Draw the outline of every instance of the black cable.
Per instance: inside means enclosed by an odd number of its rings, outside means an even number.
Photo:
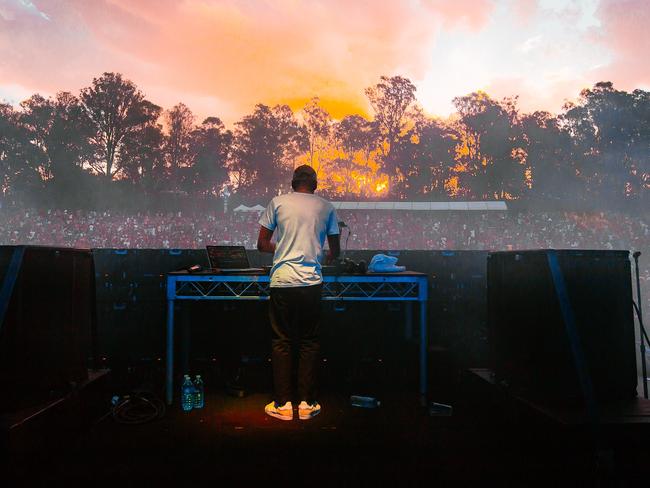
[[[350,237],[351,231],[350,227],[349,226],[347,227],[348,233],[345,242],[343,254],[345,256],[346,252],[347,254],[348,242]]]
[[[151,393],[147,392],[134,392],[134,393],[120,397],[114,405],[111,411],[114,420],[119,423],[126,424],[143,424],[163,417],[166,410],[165,403],[160,399]]]
[[[633,306],[635,311],[636,311],[640,329],[641,333],[640,334],[641,343],[640,347],[643,382],[644,397],[648,400],[647,374],[646,359],[646,351],[644,343],[644,337],[650,347],[650,341],[644,327],[642,317],[641,311],[638,306],[636,302],[632,299]]]
[[[348,233],[343,248],[342,252],[340,256],[335,262],[335,269],[334,278],[333,289],[336,294],[335,299],[341,292],[341,283],[339,280],[340,276],[344,273],[345,255],[347,250],[347,246],[351,231],[349,227],[342,222],[339,223],[340,228],[347,229]],[[340,299],[332,302],[335,309],[338,302],[344,302]]]
[[[642,321],[642,316],[639,307],[635,301],[633,300],[632,302],[635,310],[637,314],[637,320],[638,318],[640,324],[640,328],[647,342],[649,347],[650,347],[650,338],[649,338]]]

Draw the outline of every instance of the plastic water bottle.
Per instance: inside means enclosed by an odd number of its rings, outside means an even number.
[[[194,401],[194,386],[189,375],[184,375],[184,381],[182,385],[181,397],[181,401],[182,409],[186,412],[192,410]]]
[[[373,397],[360,396],[356,395],[352,395],[350,398],[351,405],[355,407],[366,408],[376,408],[382,405],[380,401]]]
[[[204,407],[204,384],[202,380],[200,375],[196,375],[194,382],[193,408],[200,409]]]

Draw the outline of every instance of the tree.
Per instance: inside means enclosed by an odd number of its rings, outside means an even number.
[[[188,193],[204,196],[217,196],[221,188],[228,178],[227,162],[232,141],[232,133],[226,129],[222,121],[217,117],[207,117],[201,125],[193,130],[191,134],[190,153],[192,163],[190,168],[189,177],[185,182],[185,187]]]
[[[288,186],[296,157],[303,151],[307,150],[307,135],[305,130],[299,126],[290,108],[285,105],[277,105],[272,108],[259,103],[252,114],[246,116],[236,124],[233,142],[232,155],[229,166],[235,180],[236,191],[242,196],[250,196],[254,195],[266,198],[275,194],[279,190]]]
[[[437,120],[420,117],[410,131],[398,141],[401,159],[400,172],[406,176],[402,181],[397,181],[393,192],[400,197],[415,199],[425,197],[430,198],[434,196],[438,198],[448,196],[446,185],[451,177],[455,164],[454,156],[457,139],[455,131],[450,127]]]
[[[121,155],[122,165],[124,169],[124,176],[133,183],[139,186],[148,194],[152,193],[156,188],[160,189],[164,180],[165,150],[165,138],[160,124],[151,123],[143,126],[131,133],[125,140]]]
[[[122,170],[120,155],[125,139],[142,126],[155,121],[159,115],[159,107],[145,100],[144,96],[131,81],[123,79],[120,73],[104,73],[101,77],[93,79],[92,85],[81,90],[80,100],[92,124],[93,130],[92,139],[97,150],[95,158],[89,162],[94,171],[101,175],[108,181],[112,181]]]
[[[505,99],[500,102],[494,101],[484,92],[475,92],[466,96],[454,98],[453,101],[458,111],[460,118],[457,129],[460,136],[457,158],[463,169],[459,174],[461,179],[474,196],[483,199],[492,199],[517,198],[523,193],[525,186],[523,155],[521,151],[521,134],[515,100]]]
[[[334,144],[338,154],[332,162],[331,170],[327,176],[328,185],[332,194],[341,194],[351,196],[374,195],[373,181],[377,175],[378,167],[372,156],[377,147],[378,136],[377,125],[358,115],[348,115],[338,122],[334,124],[332,128]]]
[[[29,196],[30,192],[36,191],[42,186],[39,172],[39,168],[42,161],[42,154],[35,145],[31,143],[28,130],[20,124],[18,115],[10,105],[0,103],[0,193],[4,196],[12,195],[20,200]]]
[[[394,149],[400,138],[412,122],[414,111],[415,95],[416,87],[411,81],[400,76],[387,77],[382,75],[378,84],[365,90],[365,94],[368,98],[374,111],[374,117],[381,139],[381,146],[383,153],[382,168],[394,178],[399,176],[399,157]]]
[[[526,164],[529,171],[529,182],[533,194],[546,200],[560,201],[571,194],[575,200],[579,200],[582,193],[582,186],[572,155],[572,148],[573,142],[569,133],[560,126],[558,118],[547,112],[537,111],[522,117],[521,123],[526,154]]]
[[[93,148],[91,142],[92,132],[91,123],[77,97],[67,92],[59,92],[55,98],[46,99],[36,94],[21,103],[20,123],[28,130],[31,141],[41,151],[43,158],[40,168],[40,175],[45,179],[53,179],[55,184],[65,186],[69,185],[92,157]]]
[[[370,154],[377,146],[379,134],[376,123],[371,122],[358,115],[348,115],[334,126],[335,139],[343,151],[349,154],[360,152],[367,163],[369,160]]]
[[[193,129],[194,116],[189,108],[181,102],[170,110],[165,113],[165,117],[168,128],[168,136],[166,142],[166,157],[172,184],[175,187],[180,184],[180,172],[181,168],[187,168],[191,165],[190,148],[191,133]]]
[[[593,88],[582,90],[577,103],[570,103],[565,106],[565,113],[560,116],[560,121],[575,141],[580,173],[587,181],[588,189],[593,199],[619,203],[636,198],[646,198],[650,187],[650,91],[636,90],[632,93],[616,90],[611,82],[598,82]]]
[[[331,119],[330,114],[319,105],[319,99],[314,96],[305,106],[302,111],[308,139],[308,147],[309,165],[313,167],[318,174],[321,168],[323,152],[327,149],[329,142]]]

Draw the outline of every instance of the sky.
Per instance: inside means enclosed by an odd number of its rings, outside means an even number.
[[[182,101],[195,113],[198,122],[208,116],[218,116],[229,126],[253,110],[256,103],[287,103],[296,111],[315,95],[336,119],[350,113],[372,114],[363,90],[379,81],[380,76],[404,75],[415,84],[417,98],[427,115],[446,117],[454,111],[452,99],[481,89],[495,98],[518,95],[520,109],[559,112],[566,100],[574,100],[581,90],[599,81],[612,81],[617,89],[650,89],[650,0],[0,0],[0,100],[15,104],[34,93],[50,96],[61,90],[76,93],[106,71],[117,71],[135,83],[151,101],[167,109]]]

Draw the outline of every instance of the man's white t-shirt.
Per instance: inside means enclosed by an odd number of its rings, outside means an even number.
[[[320,259],[326,236],[339,234],[338,222],[335,210],[331,203],[320,197],[310,193],[295,192],[274,197],[259,220],[259,224],[272,231],[276,231],[276,245],[271,272],[270,287],[292,287],[316,285],[322,283],[322,276]]]

